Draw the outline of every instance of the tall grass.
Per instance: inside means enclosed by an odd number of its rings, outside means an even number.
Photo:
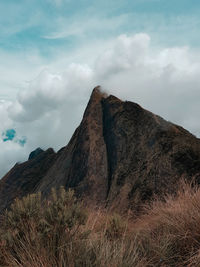
[[[40,194],[29,195],[21,200],[15,200],[9,211],[6,211],[2,219],[0,230],[0,266],[41,267],[57,267],[96,266],[127,267],[132,266],[136,267],[145,266],[154,267],[175,266],[179,267],[188,266],[200,267],[200,189],[183,183],[176,196],[166,196],[164,201],[156,201],[145,207],[142,215],[136,219],[132,219],[131,215],[124,216],[109,213],[105,210],[87,210],[81,202],[77,201],[72,191],[66,192],[63,187],[57,191],[53,189],[50,199],[43,201]]]
[[[154,201],[151,206],[146,207],[146,214],[139,218],[135,224],[138,232],[142,239],[148,243],[148,257],[154,259],[154,265],[158,264],[158,266],[200,266],[200,189],[196,186],[191,187],[183,182],[176,196],[174,197],[167,195],[164,202],[158,201]],[[159,260],[162,264],[159,265],[158,262]]]

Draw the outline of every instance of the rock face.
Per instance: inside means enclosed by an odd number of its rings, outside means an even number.
[[[181,178],[195,180],[200,184],[200,140],[181,127],[166,121],[160,117],[144,109],[137,104],[128,101],[124,102],[112,95],[108,96],[102,93],[98,86],[93,91],[80,125],[76,130],[67,146],[56,153],[51,149],[44,152],[36,153],[33,158],[22,164],[17,164],[0,182],[0,210],[8,206],[15,197],[38,191],[47,196],[52,188],[62,185],[68,188],[73,188],[78,196],[95,205],[104,205],[125,210],[128,208],[139,209],[140,205],[155,195],[161,195],[165,192],[174,193]]]
[[[15,198],[19,197],[19,198],[24,196],[29,193],[33,193],[36,192],[36,188],[38,184],[55,161],[56,154],[51,148],[39,154],[35,158],[31,159],[26,162],[20,164],[16,164],[0,181],[0,211],[9,206]]]

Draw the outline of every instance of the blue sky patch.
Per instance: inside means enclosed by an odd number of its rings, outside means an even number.
[[[38,1],[32,0],[28,1],[24,0],[12,1],[2,0],[0,3],[0,48],[10,52],[15,52],[31,50],[38,51],[43,57],[48,59],[52,58],[55,53],[61,50],[66,51],[92,40],[110,38],[123,33],[128,33],[146,32],[158,40],[171,45],[179,45],[179,43],[186,45],[199,45],[199,32],[200,20],[199,16],[200,8],[200,0],[126,0],[128,1],[120,0],[99,0],[95,1],[87,0],[79,0],[75,1],[69,0],[50,0]],[[101,22],[106,20],[106,25]]]
[[[4,131],[2,135],[3,139],[4,142],[8,141],[12,141],[15,137],[16,135],[16,131],[13,129],[9,129],[5,131],[5,133]]]
[[[24,136],[20,138],[17,137],[17,134],[15,129],[7,129],[6,131],[2,133],[2,138],[3,142],[11,141],[17,143],[21,146],[24,146],[26,144],[27,138]]]

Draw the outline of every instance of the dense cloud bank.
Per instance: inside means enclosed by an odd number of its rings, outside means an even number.
[[[34,149],[39,146],[45,149],[51,146],[56,150],[65,145],[80,122],[82,115],[93,87],[100,84],[107,92],[115,95],[125,100],[127,99],[133,101],[173,122],[180,124],[198,136],[200,135],[199,117],[200,111],[199,98],[200,100],[200,85],[199,81],[200,73],[199,53],[187,47],[157,48],[151,46],[150,36],[144,33],[140,33],[132,36],[122,35],[115,39],[111,40],[104,45],[101,49],[91,50],[90,59],[84,63],[72,63],[65,65],[63,69],[58,72],[52,71],[50,67],[42,70],[37,77],[27,84],[26,88],[19,91],[16,101],[1,100],[0,105],[0,130],[1,134],[0,143],[0,176],[6,173],[16,162],[25,160],[30,152]],[[6,141],[4,137],[5,132],[10,129],[14,129],[17,137]],[[26,140],[23,144],[15,140]],[[56,70],[56,66],[52,69]]]

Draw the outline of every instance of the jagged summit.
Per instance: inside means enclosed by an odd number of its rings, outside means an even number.
[[[116,100],[121,102],[122,101],[118,98],[112,95],[107,94],[102,88],[99,84],[98,86],[95,87],[92,91],[89,102],[94,101],[94,102],[103,100],[104,99],[108,98],[112,98]]]
[[[51,149],[40,153],[31,160],[24,163],[15,165],[11,171],[7,173],[0,182],[0,210],[8,206],[16,196],[20,197],[28,193],[40,191],[47,197],[52,187],[63,185],[66,189],[73,188],[78,196],[93,205],[105,205],[123,210],[130,208],[139,209],[141,203],[149,200],[155,195],[161,195],[165,192],[174,192],[181,178],[189,180],[195,179],[199,184],[200,180],[200,140],[181,127],[173,124],[146,110],[137,104],[129,101],[123,101],[114,96],[105,94],[99,86],[94,88],[80,124],[67,145],[56,153]]]
[[[96,97],[103,98],[107,98],[108,97],[107,93],[103,92],[103,88],[102,90],[101,86],[97,85],[99,86],[96,86],[93,90],[91,94],[91,97],[89,98],[95,98]]]

